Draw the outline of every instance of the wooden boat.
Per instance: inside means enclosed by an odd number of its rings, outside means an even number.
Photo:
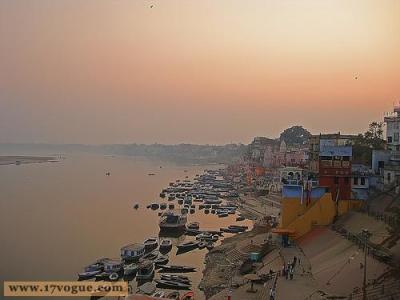
[[[236,218],[236,221],[243,221],[246,219],[244,218],[246,217],[240,216]]]
[[[164,280],[172,281],[176,281],[184,283],[189,283],[191,282],[189,278],[187,276],[171,274],[161,274],[161,279]]]
[[[150,260],[152,261],[159,257],[159,252],[158,250],[154,250],[154,251],[148,253],[141,258],[142,262],[144,260]]]
[[[212,240],[212,234],[207,232],[204,232],[196,236],[196,240]]]
[[[165,239],[160,242],[159,251],[163,253],[165,253],[169,252],[172,248],[172,241],[169,239]]]
[[[199,249],[204,249],[207,245],[208,244],[204,241],[201,241],[198,246]]]
[[[186,231],[185,231],[187,235],[195,236],[203,232],[200,231],[195,229],[186,229]]]
[[[167,264],[169,261],[169,257],[166,255],[161,255],[157,257],[154,261],[155,265],[158,266]]]
[[[151,205],[151,209],[156,210],[159,208],[159,204],[155,203],[152,203]]]
[[[219,229],[223,232],[230,233],[239,233],[240,231],[240,229],[226,228],[221,228]]]
[[[163,192],[161,192],[159,196],[162,198],[165,198],[166,196],[167,195]]]
[[[175,207],[175,205],[173,204],[169,204],[168,208],[171,210],[173,210]]]
[[[148,280],[153,278],[154,274],[154,266],[153,262],[149,261],[146,261],[139,265],[136,277],[137,281],[144,280]]]
[[[189,284],[179,282],[175,281],[171,281],[159,279],[156,279],[155,282],[157,283],[157,287],[161,288],[170,289],[190,289],[191,285]]]
[[[128,276],[133,274],[136,273],[137,269],[138,269],[138,265],[134,263],[130,263],[132,264],[128,264],[124,266],[124,276]]]
[[[199,228],[199,223],[197,222],[193,222],[191,223],[186,227],[189,229],[198,230]]]
[[[182,250],[183,251],[197,248],[198,247],[198,243],[200,242],[197,241],[190,241],[182,243],[177,246],[178,250]]]
[[[166,265],[164,266],[160,266],[161,269],[160,272],[169,273],[180,273],[195,272],[197,268],[193,267],[186,266],[172,265]]]
[[[78,274],[78,280],[85,280],[93,278],[97,275],[103,272],[100,270],[96,270],[94,271],[87,271],[79,273]]]
[[[195,213],[195,209],[193,208],[190,209],[190,214],[194,214]]]
[[[227,217],[228,215],[228,213],[221,213],[217,214],[218,216],[218,217],[222,218],[223,217]]]
[[[108,280],[109,278],[110,273],[104,272],[102,272],[96,275],[95,276],[96,281],[101,280]]]
[[[167,204],[165,203],[161,203],[160,205],[160,209],[163,210],[165,210],[167,208]]]
[[[210,211],[207,207],[204,211],[205,214],[209,214],[210,212]]]
[[[158,244],[157,238],[153,237],[146,239],[143,243],[145,247],[145,250],[146,252],[150,252],[156,248],[157,248]]]
[[[243,232],[247,230],[248,228],[248,226],[233,225],[229,225],[231,226],[228,226],[228,229],[238,230],[239,232]]]

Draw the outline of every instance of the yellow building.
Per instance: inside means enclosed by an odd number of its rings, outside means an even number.
[[[336,216],[339,216],[345,213],[351,209],[360,207],[363,202],[356,200],[340,200],[337,204],[332,198],[331,193],[326,192],[326,188],[322,187],[315,187],[309,192],[303,190],[302,186],[294,185],[285,185],[282,192],[281,213],[281,217],[279,230],[272,231],[276,233],[289,236],[293,239],[296,239],[301,237],[310,231],[315,226],[326,226],[331,224],[334,220]]]

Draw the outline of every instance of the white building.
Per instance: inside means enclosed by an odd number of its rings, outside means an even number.
[[[385,114],[384,121],[386,124],[386,135],[388,150],[396,151],[400,151],[400,105],[396,106],[395,105],[393,112]]]

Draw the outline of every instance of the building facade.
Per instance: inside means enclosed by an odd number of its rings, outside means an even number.
[[[332,198],[336,200],[351,199],[351,188],[352,166],[351,160],[352,160],[352,146],[325,146],[320,150],[319,169],[319,184],[328,188],[332,195]]]

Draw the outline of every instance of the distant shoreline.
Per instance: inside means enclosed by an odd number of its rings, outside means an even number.
[[[51,157],[45,156],[47,157],[37,156],[0,156],[0,166],[3,165],[17,165],[21,164],[38,163],[52,162],[56,162],[58,161],[55,157]]]

